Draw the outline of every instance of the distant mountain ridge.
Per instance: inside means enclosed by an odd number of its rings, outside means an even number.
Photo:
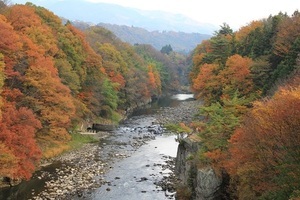
[[[158,50],[161,50],[162,47],[169,44],[172,46],[173,50],[179,52],[187,54],[195,48],[203,40],[210,39],[211,35],[196,33],[189,33],[170,31],[148,31],[145,29],[137,27],[129,26],[121,25],[123,26],[103,23],[99,23],[98,26],[101,26],[113,32],[120,39],[133,45],[136,44],[149,44]]]
[[[50,10],[60,17],[63,17],[73,21],[77,20],[95,24],[101,23],[105,23],[121,25],[140,27],[144,28],[150,31],[177,31],[191,33],[213,34],[212,33],[219,28],[211,24],[198,22],[180,14],[175,14],[159,11],[149,11],[130,8],[108,3],[94,3],[83,0],[50,0],[52,1],[31,0],[31,2],[37,5],[42,6]],[[14,1],[18,3],[18,0]]]

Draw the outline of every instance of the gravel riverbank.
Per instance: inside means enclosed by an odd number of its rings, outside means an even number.
[[[180,103],[178,107],[169,107],[161,108],[157,113],[152,115],[154,122],[152,127],[140,127],[130,130],[133,134],[131,138],[119,145],[127,145],[127,151],[116,152],[112,151],[107,155],[102,157],[103,148],[107,148],[107,146],[103,147],[98,144],[88,144],[81,148],[64,154],[52,160],[52,162],[59,162],[63,163],[60,167],[55,169],[55,172],[51,173],[41,170],[41,174],[36,178],[47,180],[44,187],[43,191],[38,193],[36,191],[32,191],[33,197],[32,199],[40,200],[49,199],[66,199],[83,198],[85,194],[91,193],[94,189],[98,188],[107,183],[103,175],[111,168],[112,160],[115,161],[130,156],[130,153],[148,141],[155,138],[155,132],[152,130],[160,130],[162,125],[169,123],[176,123],[181,122],[190,123],[193,117],[196,113],[200,104],[198,101],[185,101]],[[174,175],[156,184],[166,190],[170,191],[174,190],[174,186],[171,182],[175,181]],[[111,133],[105,132],[100,132],[96,135],[100,140],[104,140]],[[165,167],[168,167],[172,171],[174,167],[174,158],[169,158]]]

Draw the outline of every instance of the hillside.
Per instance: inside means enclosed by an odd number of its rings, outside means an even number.
[[[111,124],[119,122],[127,110],[149,102],[152,97],[158,96],[167,90],[176,90],[178,86],[177,69],[175,62],[165,57],[166,55],[152,48],[140,48],[121,41],[112,32],[101,27],[92,27],[82,32],[70,23],[63,24],[61,18],[44,8],[30,3],[24,5],[15,5],[11,6],[1,5],[0,14],[0,87],[1,94],[0,101],[1,106],[0,113],[0,167],[0,180],[5,176],[16,180],[29,179],[39,164],[40,158],[49,158],[59,154],[71,147],[69,143],[77,132],[84,130],[93,123],[107,123]]]
[[[188,53],[193,50],[196,46],[204,40],[208,39],[212,36],[206,34],[194,33],[189,33],[170,31],[148,31],[145,29],[137,27],[121,25],[115,25],[103,23],[99,23],[98,25],[110,30],[118,37],[124,41],[129,43],[133,45],[136,44],[150,44],[158,50],[161,50],[162,47],[169,44],[171,45],[174,51],[184,53]]]
[[[204,106],[200,108],[198,115],[203,117],[191,124],[196,133],[199,149],[191,156],[188,151],[181,155],[189,155],[186,159],[189,163],[195,163],[193,172],[185,172],[181,174],[192,174],[187,177],[189,188],[185,192],[191,191],[191,196],[198,197],[204,194],[200,190],[205,187],[202,182],[196,186],[189,184],[201,179],[196,177],[207,177],[202,174],[209,166],[214,169],[219,179],[222,175],[223,183],[214,185],[211,194],[216,195],[210,199],[221,199],[225,194],[230,199],[267,199],[286,200],[299,199],[300,177],[300,147],[300,55],[300,13],[296,10],[292,16],[281,13],[275,16],[269,16],[266,20],[254,21],[234,32],[226,24],[210,39],[198,45],[194,52],[192,71],[190,75],[191,86],[195,96],[204,102]],[[210,180],[209,185],[214,181]]]
[[[149,11],[136,9],[117,5],[109,3],[95,3],[83,0],[63,0],[65,1],[57,0],[46,1],[36,0],[31,0],[31,2],[39,6],[42,6],[50,10],[60,17],[63,17],[73,21],[78,20],[94,24],[103,23],[131,26],[140,27],[144,28],[150,31],[178,31],[190,33],[196,32],[195,33],[211,34],[219,28],[211,24],[198,22],[182,15],[159,11]],[[25,3],[25,0],[14,0],[15,3]],[[200,21],[204,19],[199,19]]]

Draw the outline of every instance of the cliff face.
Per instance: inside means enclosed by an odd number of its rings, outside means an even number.
[[[198,168],[192,160],[193,154],[197,152],[201,144],[192,141],[188,138],[181,140],[180,145],[179,143],[177,154],[175,166],[175,172],[178,177],[181,181],[182,184],[187,186],[192,191],[192,195],[193,199],[200,200],[216,200],[222,199],[221,196],[222,177],[217,176],[217,175],[211,166],[209,166]]]

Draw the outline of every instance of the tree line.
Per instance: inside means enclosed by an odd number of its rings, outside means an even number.
[[[229,177],[225,199],[276,199],[280,200],[291,199],[299,199],[300,193],[300,111],[300,13],[296,11],[290,16],[282,13],[260,20],[251,22],[234,33],[229,25],[224,23],[211,39],[204,41],[198,45],[193,54],[193,66],[190,75],[191,87],[197,98],[204,101],[204,106],[199,109],[199,114],[203,119],[197,119],[191,124],[201,141],[202,147],[192,160],[200,166],[211,164],[222,177]]]

